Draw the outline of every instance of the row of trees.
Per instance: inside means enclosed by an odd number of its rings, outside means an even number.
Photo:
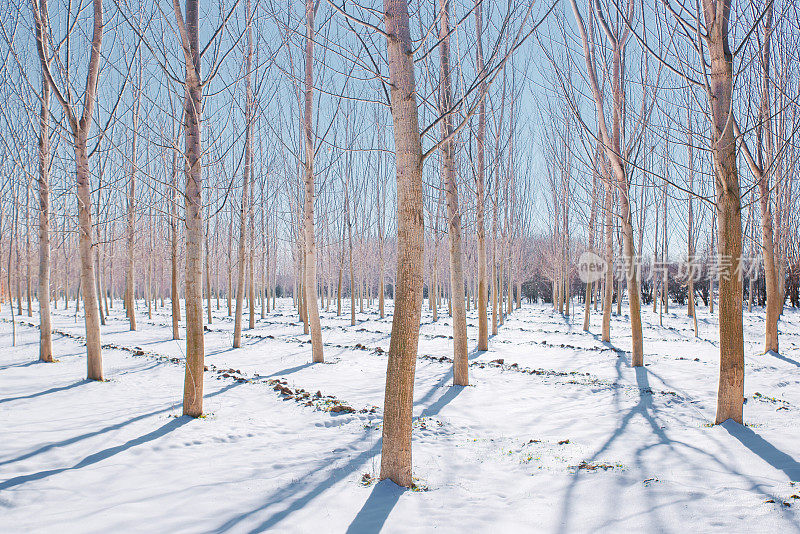
[[[696,323],[696,292],[718,297],[721,356],[717,421],[742,421],[744,366],[742,252],[762,258],[766,307],[765,350],[778,351],[778,320],[797,271],[794,169],[796,164],[797,32],[795,6],[787,1],[731,6],[730,0],[706,0],[695,10],[663,1],[653,5],[597,0],[539,5],[528,2],[420,2],[410,15],[407,0],[385,0],[383,6],[307,1],[288,5],[245,0],[210,5],[93,0],[89,6],[37,1],[2,7],[3,49],[4,100],[10,104],[0,109],[3,168],[0,245],[7,251],[6,292],[38,300],[41,328],[40,359],[52,362],[51,307],[72,297],[84,312],[89,379],[103,380],[100,327],[121,294],[131,331],[143,302],[147,314],[170,301],[173,339],[185,320],[186,355],[183,412],[191,417],[202,415],[204,354],[203,331],[223,302],[234,321],[232,346],[242,346],[242,331],[270,312],[279,294],[290,294],[311,342],[311,361],[325,361],[320,312],[349,297],[351,326],[366,303],[384,318],[387,296],[393,299],[384,414],[381,477],[411,485],[411,435],[414,371],[424,296],[437,320],[443,297],[453,321],[453,385],[469,385],[467,311],[477,309],[477,350],[490,350],[490,339],[535,280],[548,280],[548,297],[557,311],[568,315],[574,300],[583,300],[583,329],[591,330],[594,310],[602,314],[602,340],[612,341],[611,315],[628,297],[632,366],[644,365],[641,300],[669,307],[670,273],[642,281],[637,259],[717,258],[718,291],[710,277],[697,289],[692,275],[677,282],[686,289],[687,314]],[[576,292],[576,260],[586,249],[624,267],[623,285],[607,275]],[[38,273],[30,269],[38,232]],[[756,277],[748,277],[751,307]]]

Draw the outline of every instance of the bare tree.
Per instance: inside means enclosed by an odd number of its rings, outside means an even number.
[[[710,145],[713,159],[716,194],[718,249],[725,261],[720,264],[719,297],[720,369],[717,408],[715,422],[719,424],[729,419],[743,423],[744,360],[742,306],[743,287],[738,275],[742,249],[741,202],[734,133],[734,121],[731,116],[733,75],[732,68],[733,57],[729,45],[729,30],[730,0],[702,0],[706,31],[705,41],[708,51],[710,70],[707,83],[710,113],[712,122]]]
[[[412,483],[411,433],[414,377],[422,301],[424,228],[423,209],[422,154],[416,96],[413,48],[410,33],[407,0],[384,0],[386,34],[391,90],[391,100],[397,173],[397,220],[398,230],[397,283],[386,382],[380,479],[390,479],[399,485],[409,487]]]
[[[64,90],[59,88],[50,69],[54,52],[46,29],[50,26],[46,0],[40,0],[39,3],[32,2],[36,36],[37,50],[44,75],[62,108],[69,126],[75,155],[79,229],[79,246],[81,262],[81,279],[83,291],[87,355],[87,377],[92,380],[103,380],[103,370],[100,337],[100,322],[92,249],[91,177],[88,158],[87,141],[92,122],[92,114],[95,105],[103,30],[103,0],[93,0],[93,28],[82,112],[79,118],[71,98],[70,80],[64,80]]]
[[[184,108],[185,170],[186,179],[185,192],[186,250],[186,279],[185,294],[186,316],[186,359],[183,404],[183,414],[197,418],[202,415],[203,400],[204,344],[202,297],[203,269],[203,239],[201,143],[201,128],[203,105],[202,82],[200,67],[199,28],[199,0],[186,0],[185,20],[178,0],[172,0],[180,37],[185,63],[185,83],[186,92]]]
[[[440,85],[439,89],[440,111],[445,117],[440,123],[441,135],[444,142],[441,148],[442,152],[444,185],[447,199],[447,207],[450,268],[450,300],[453,318],[454,384],[464,386],[469,385],[468,372],[468,362],[465,290],[462,257],[461,234],[461,215],[459,207],[455,155],[455,137],[453,133],[453,125],[452,114],[447,112],[452,106],[452,91],[450,77],[450,47],[449,0],[440,0]]]
[[[632,366],[637,367],[643,365],[643,346],[638,275],[638,268],[635,264],[635,253],[631,209],[629,197],[630,187],[629,176],[622,143],[623,139],[622,125],[624,98],[624,80],[622,72],[625,57],[624,50],[631,33],[630,26],[614,30],[606,22],[599,2],[595,2],[595,15],[611,47],[612,59],[612,117],[610,129],[606,119],[604,107],[604,97],[597,77],[595,52],[586,29],[585,23],[575,0],[569,0],[578,25],[590,87],[596,110],[599,137],[602,143],[617,185],[623,243],[623,261],[625,265],[630,312],[632,351]],[[628,21],[632,18],[634,6],[633,0],[628,0],[625,10]]]
[[[52,58],[45,55],[44,61],[46,65],[42,71],[42,85],[40,97],[39,134],[39,169],[38,178],[39,200],[39,247],[38,296],[40,319],[40,344],[39,357],[41,361],[53,362],[51,316],[50,305],[50,175],[51,156],[50,143],[50,110],[51,90],[46,71],[50,69]],[[48,23],[46,0],[39,0],[39,13],[46,15],[36,18],[39,24],[36,29],[37,35],[46,36],[50,34]]]
[[[321,328],[317,294],[317,277],[316,242],[314,220],[315,183],[314,178],[314,158],[315,148],[313,124],[313,107],[314,27],[315,5],[314,0],[306,0],[305,76],[304,95],[304,130],[305,146],[303,226],[304,230],[304,263],[305,267],[304,276],[304,286],[307,318],[311,336],[312,346],[312,362],[323,362],[324,358]]]
[[[246,244],[248,236],[247,226],[250,213],[250,198],[252,158],[252,113],[253,97],[251,83],[252,57],[253,53],[250,5],[249,0],[246,2],[247,46],[245,65],[246,72],[245,77],[246,94],[245,111],[245,152],[242,179],[242,195],[240,207],[238,259],[237,268],[236,304],[234,322],[233,348],[239,348],[241,344],[242,317],[245,291],[245,277],[247,265],[247,255]]]

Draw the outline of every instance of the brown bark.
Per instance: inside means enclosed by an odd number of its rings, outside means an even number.
[[[180,32],[186,71],[185,87],[186,93],[184,110],[185,164],[186,183],[185,197],[186,243],[186,280],[185,294],[186,316],[186,359],[183,404],[183,414],[195,417],[202,416],[203,400],[204,343],[202,299],[203,239],[201,140],[202,108],[203,104],[200,67],[199,30],[199,0],[186,0],[186,19],[184,23],[179,0],[173,0],[173,5]]]
[[[388,360],[385,398],[383,436],[380,479],[389,478],[400,486],[412,486],[412,471],[411,438],[414,377],[423,294],[423,261],[424,238],[422,153],[417,111],[413,50],[409,26],[408,6],[406,0],[384,0],[393,123],[397,173],[398,240],[397,245],[397,282],[395,292],[395,306]]]
[[[720,367],[716,423],[721,423],[729,419],[742,423],[744,376],[743,328],[742,319],[742,282],[738,275],[742,244],[740,192],[733,127],[733,120],[730,116],[732,92],[732,54],[729,47],[729,30],[730,0],[703,0],[710,65],[709,86],[710,109],[712,121],[711,144],[714,166],[718,227],[718,247],[720,254],[725,260],[720,266],[719,297]]]

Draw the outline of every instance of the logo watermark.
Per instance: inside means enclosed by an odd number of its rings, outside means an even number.
[[[583,283],[590,283],[602,280],[610,269],[615,280],[623,280],[635,276],[644,282],[663,279],[665,272],[669,277],[685,282],[691,281],[696,282],[706,279],[717,281],[729,280],[736,276],[740,280],[758,278],[762,263],[760,258],[741,257],[737,262],[732,257],[723,255],[713,255],[702,260],[696,257],[673,262],[656,261],[652,258],[644,259],[638,256],[619,258],[610,266],[606,260],[594,252],[586,251],[580,255],[576,265],[578,276]]]
[[[602,257],[590,251],[584,251],[579,258],[577,265],[578,275],[582,282],[587,283],[592,283],[600,280],[605,276],[608,269],[608,264]]]

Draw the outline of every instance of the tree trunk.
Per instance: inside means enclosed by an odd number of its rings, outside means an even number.
[[[50,302],[50,190],[49,175],[51,154],[50,153],[49,128],[50,114],[49,109],[51,94],[51,87],[45,78],[42,83],[41,103],[39,124],[40,128],[39,137],[39,173],[38,177],[39,199],[39,245],[38,296],[40,319],[40,344],[39,357],[42,362],[53,362],[51,317]],[[46,11],[46,0],[40,0],[40,10]],[[43,17],[39,25],[45,25],[48,21]],[[47,35],[49,30],[45,28],[38,30]]]
[[[380,479],[389,478],[399,485],[408,487],[412,485],[412,470],[411,439],[414,377],[423,293],[423,263],[424,237],[422,162],[422,152],[417,112],[413,49],[409,26],[408,6],[406,0],[384,0],[389,70],[391,85],[391,103],[394,131],[397,177],[398,240],[397,245],[397,284],[395,292],[395,306],[388,360],[385,397],[383,435]]]
[[[588,231],[589,235],[589,251],[594,253],[595,226],[597,199],[598,166],[600,162],[600,152],[601,148],[598,143],[594,156],[592,168],[592,176],[593,182],[590,214]],[[592,295],[592,281],[586,283],[584,302],[584,319],[583,330],[587,332],[590,330]]]
[[[244,304],[245,286],[245,278],[247,262],[246,247],[248,213],[249,215],[250,178],[249,173],[252,162],[252,154],[250,141],[251,131],[251,121],[248,120],[246,126],[245,154],[244,163],[242,196],[240,210],[240,220],[237,271],[236,300],[235,308],[234,323],[233,348],[239,348],[241,344],[242,317]],[[250,96],[248,92],[247,104],[249,110]]]
[[[204,278],[205,284],[206,308],[208,325],[212,324],[211,288],[210,281],[210,257],[209,236],[210,230],[208,220],[206,226],[204,253],[205,274]]]
[[[177,204],[178,196],[177,183],[178,161],[178,152],[176,148],[172,152],[171,185],[170,203],[169,207],[170,211],[169,216],[171,241],[170,245],[171,253],[171,297],[172,319],[172,339],[176,340],[180,339],[179,325],[180,317],[180,301],[178,281],[178,229]]]
[[[687,290],[688,296],[687,315],[693,318],[696,326],[696,314],[694,292],[694,264],[695,260],[693,202],[694,161],[692,124],[690,111],[687,108],[687,121],[688,141],[687,145],[688,175],[689,180],[688,187],[690,193],[688,199],[688,223],[687,242],[688,246],[687,255],[688,265],[689,263]],[[697,336],[697,330],[695,327],[695,336]]]
[[[138,85],[134,90],[135,94],[131,146],[128,198],[128,213],[126,243],[127,241],[126,288],[126,308],[129,320],[130,331],[134,331],[137,329],[135,313],[135,307],[134,260],[136,207],[135,191],[137,167],[137,141],[140,103]],[[136,78],[140,82],[140,74]]]
[[[605,279],[603,287],[604,292],[603,303],[602,342],[611,342],[611,332],[610,325],[612,309],[613,287],[613,195],[613,185],[609,176],[604,176],[605,188],[605,226],[606,246],[605,254],[606,266]]]
[[[87,375],[89,379],[103,380],[98,299],[95,286],[92,246],[91,181],[86,143],[91,126],[96,94],[103,29],[103,7],[102,0],[93,0],[93,29],[85,89],[83,93],[83,111],[80,119],[74,112],[73,104],[59,91],[50,72],[49,53],[49,37],[46,30],[49,25],[49,17],[46,0],[32,3],[35,26],[37,51],[44,76],[51,89],[55,94],[63,109],[65,118],[70,127],[75,154],[78,213],[79,247],[81,266],[81,279],[84,285],[85,327],[87,354]]]
[[[98,310],[101,326],[106,324],[102,301],[102,273],[100,259],[100,244],[101,238],[99,226],[95,226],[95,230],[98,243],[94,251],[95,271],[96,272],[95,281],[96,289],[98,297]],[[99,210],[98,212],[98,219],[99,217]]]
[[[349,280],[350,302],[350,310],[351,326],[355,326],[356,322],[355,297],[355,282],[353,260],[352,224],[349,203],[349,196],[347,184],[345,186],[345,208],[347,221],[348,239],[349,267]]]
[[[762,247],[766,294],[766,311],[764,352],[779,352],[778,333],[778,322],[782,308],[782,301],[778,284],[778,274],[776,266],[772,203],[772,195],[769,177],[770,172],[764,172],[765,164],[773,169],[773,138],[769,89],[770,91],[770,60],[773,6],[769,1],[764,20],[764,39],[761,52],[762,78],[761,122],[759,127],[763,133],[759,136],[764,140],[766,157],[756,176],[759,188],[759,204],[761,212]]]
[[[478,275],[478,292],[477,299],[478,321],[478,337],[477,350],[482,351],[488,350],[488,325],[487,306],[488,296],[487,273],[487,257],[485,227],[485,146],[486,110],[485,99],[486,85],[485,80],[481,79],[479,90],[480,94],[476,147],[476,220]],[[482,46],[482,15],[483,7],[482,0],[475,0],[476,50],[476,62],[477,74],[481,75],[484,71],[484,62]]]
[[[320,319],[317,295],[316,256],[316,246],[314,216],[315,183],[314,176],[314,155],[315,147],[313,125],[313,71],[314,17],[315,13],[314,0],[306,0],[305,79],[305,98],[304,121],[305,145],[305,174],[304,185],[305,191],[303,217],[304,218],[305,276],[304,284],[306,308],[312,343],[312,362],[323,362],[324,358]]]
[[[236,300],[236,311],[234,319],[234,330],[233,347],[238,349],[241,345],[242,318],[245,290],[245,278],[248,261],[246,249],[250,211],[250,198],[252,155],[252,89],[251,85],[252,55],[252,30],[250,22],[250,0],[246,4],[247,38],[246,72],[245,79],[246,91],[245,114],[246,127],[245,134],[245,152],[243,172],[243,181],[242,197],[240,209],[240,222]]]
[[[729,116],[732,94],[732,56],[728,41],[728,21],[730,13],[730,0],[703,0],[710,64],[709,104],[712,118],[711,147],[714,164],[718,225],[718,246],[720,254],[726,261],[720,265],[719,337],[720,341],[720,371],[716,423],[721,423],[729,419],[743,423],[744,360],[742,310],[742,282],[738,275],[742,245],[740,192],[732,121]]]
[[[199,23],[199,0],[186,0],[186,21],[184,26],[179,4],[174,3],[176,17],[179,24],[186,66],[186,98],[184,110],[185,164],[186,181],[185,200],[186,242],[186,281],[185,293],[186,315],[186,359],[183,404],[183,414],[195,417],[202,416],[203,398],[204,347],[204,335],[202,301],[203,238],[201,142],[201,131],[203,99],[200,72]]]
[[[94,281],[95,277],[92,248],[91,191],[92,187],[88,161],[85,132],[75,136],[75,153],[77,168],[77,191],[79,211],[79,245],[81,265],[81,283],[83,290],[84,309],[87,355],[87,378],[100,381],[104,380],[103,373],[100,334],[100,326],[98,300]]]
[[[343,273],[343,257],[340,258],[338,273],[337,292],[337,311],[336,313],[337,317],[341,315],[342,301],[342,295]]]
[[[464,276],[463,272],[461,234],[461,216],[458,199],[455,154],[455,140],[452,136],[453,130],[452,114],[448,112],[452,104],[452,92],[450,74],[450,51],[449,0],[440,0],[440,95],[440,114],[445,114],[441,123],[441,136],[445,141],[442,147],[443,174],[447,208],[450,269],[450,300],[452,308],[454,385],[465,386],[469,384],[468,375],[467,326],[466,320]]]

